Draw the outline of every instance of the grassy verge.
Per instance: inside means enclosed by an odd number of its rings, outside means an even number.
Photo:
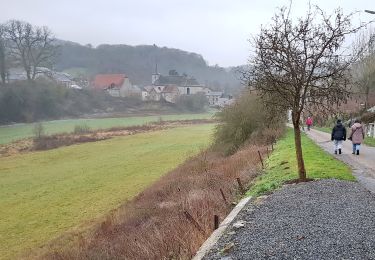
[[[14,259],[17,254],[27,252],[31,249],[41,245],[69,230],[104,215],[127,200],[132,198],[169,171],[186,160],[187,156],[193,155],[209,145],[213,124],[189,126],[123,137],[119,137],[104,141],[71,146],[42,152],[34,152],[26,154],[0,158],[0,259]]]
[[[247,194],[249,195],[256,196],[266,193],[280,187],[285,181],[295,179],[298,177],[297,170],[297,164],[295,156],[294,140],[293,131],[289,128],[284,138],[278,141],[274,151],[267,162],[267,168],[263,174],[259,176],[251,187]],[[304,135],[302,135],[302,143],[306,169],[308,178],[318,179],[325,178],[333,178],[345,180],[355,180],[351,173],[350,168],[324,151],[319,147],[310,139]]]
[[[103,129],[115,127],[124,127],[138,125],[142,125],[151,122],[155,122],[161,119],[164,120],[179,120],[202,119],[207,119],[211,118],[213,114],[212,112],[207,112],[209,113],[193,114],[165,115],[159,116],[146,116],[114,118],[77,119],[59,120],[43,122],[44,129],[46,134],[54,134],[68,132],[73,132],[75,125],[86,125],[92,129]],[[16,140],[33,136],[33,132],[34,124],[14,124],[16,125],[4,126],[0,126],[0,144],[8,143]]]

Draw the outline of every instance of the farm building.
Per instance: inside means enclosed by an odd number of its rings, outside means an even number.
[[[99,90],[103,90],[108,91],[109,94],[116,97],[139,96],[141,95],[141,91],[137,86],[133,86],[130,81],[128,77],[124,74],[100,74],[96,75],[94,80],[91,85],[94,89]]]

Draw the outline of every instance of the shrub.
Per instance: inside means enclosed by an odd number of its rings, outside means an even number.
[[[370,123],[374,123],[375,121],[375,112],[366,112],[368,113],[364,113],[361,117],[361,120],[362,122],[367,124]]]
[[[35,140],[40,140],[44,135],[45,134],[45,130],[43,124],[40,122],[36,123],[35,123],[33,128],[34,140],[37,139]]]
[[[86,124],[81,124],[79,125],[75,125],[74,128],[74,134],[82,134],[89,133],[91,132],[91,128]]]
[[[87,89],[80,90],[70,89],[52,82],[44,80],[38,80],[34,82],[22,81],[7,84],[0,87],[0,124],[4,123],[21,122],[32,122],[40,120],[56,119],[64,116],[74,117],[89,113],[104,112],[110,109],[113,111],[123,111],[140,105],[142,101],[138,98],[134,97],[118,98],[110,96],[104,91],[95,91]]]
[[[286,112],[278,111],[269,107],[265,106],[257,96],[248,92],[244,92],[234,104],[217,113],[216,116],[220,123],[217,126],[215,134],[215,143],[214,148],[227,154],[232,154],[242,146],[252,136],[251,140],[255,143],[270,143],[274,141],[281,132],[286,121]]]
[[[178,98],[176,102],[176,106],[181,110],[185,110],[189,111],[196,112],[204,111],[205,108],[208,103],[208,101],[206,97],[203,93],[198,93],[200,94],[182,95]]]

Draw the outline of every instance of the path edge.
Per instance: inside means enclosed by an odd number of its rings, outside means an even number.
[[[234,219],[243,208],[252,198],[251,196],[241,199],[240,201],[235,207],[223,221],[220,225],[201,246],[195,255],[192,259],[193,260],[201,260],[206,255],[222,236],[223,234]]]

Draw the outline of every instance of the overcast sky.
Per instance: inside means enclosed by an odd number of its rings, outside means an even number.
[[[102,43],[138,45],[143,44],[153,44],[181,49],[201,54],[211,65],[230,66],[245,64],[250,50],[248,39],[259,32],[260,24],[267,24],[277,8],[289,4],[289,0],[128,0],[4,0],[0,0],[7,3],[1,5],[0,23],[10,19],[20,19],[36,25],[47,25],[59,39],[74,41],[83,44],[91,43],[95,46]],[[347,13],[357,10],[371,9],[375,10],[375,0],[343,0],[339,1],[327,0],[311,0],[311,3],[316,4],[328,12],[339,6]],[[293,16],[303,15],[306,9],[307,0],[294,0],[292,10]],[[361,13],[358,19],[365,21],[375,18],[374,14]]]

